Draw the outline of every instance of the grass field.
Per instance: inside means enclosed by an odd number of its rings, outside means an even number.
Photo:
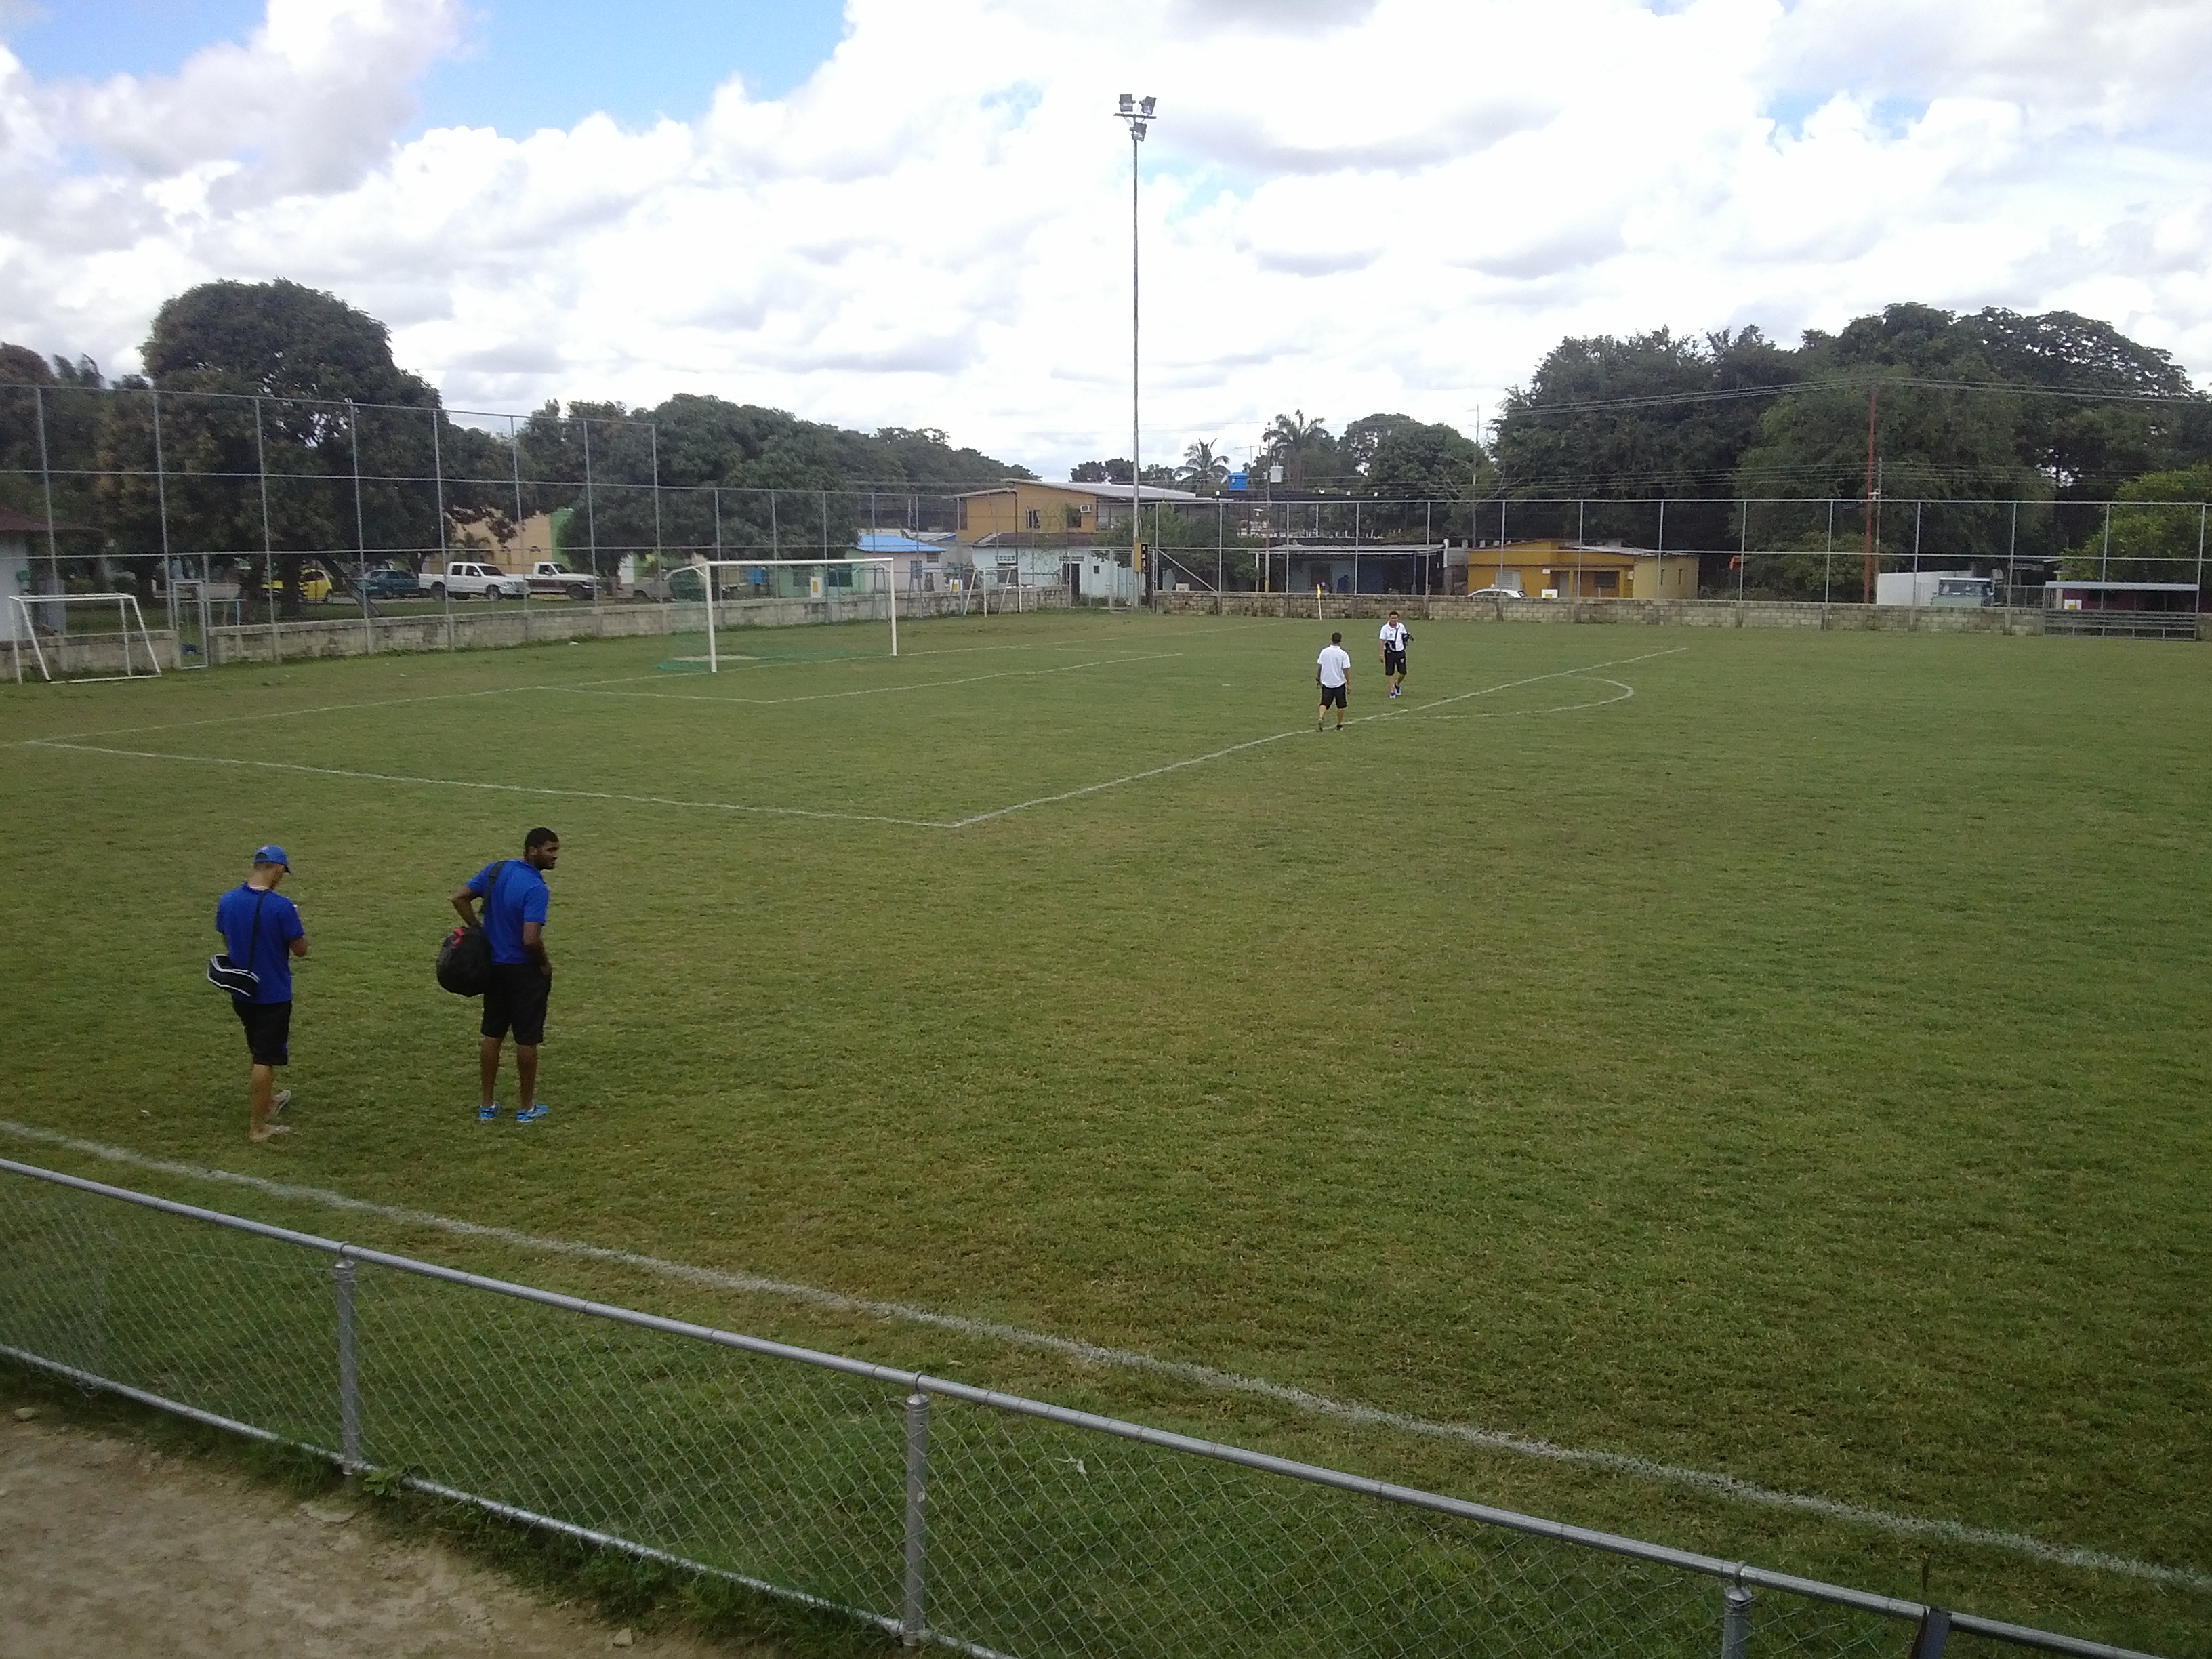
[[[1596,1526],[1948,1604],[2178,1653],[2212,1648],[2212,1401],[2206,972],[2212,949],[2212,658],[2185,646],[1990,637],[1418,624],[1408,698],[1385,704],[1363,623],[1350,732],[1312,731],[1315,623],[1057,615],[902,625],[900,659],[867,628],[750,633],[735,672],[672,672],[666,639],[223,671],[151,684],[0,689],[6,877],[18,926],[0,1045],[13,1120],[132,1150],[1188,1362],[1404,1414],[1723,1475],[1871,1512],[1856,1518],[1740,1499],[1674,1476],[1492,1449],[958,1331],[696,1287],[349,1215],[347,1237],[1285,1451]],[[543,1126],[475,1123],[473,1016],[429,976],[450,890],[541,821],[561,831]],[[314,951],[300,972],[289,1141],[250,1150],[236,1024],[200,978],[214,899],[263,839],[287,845]],[[135,1170],[0,1133],[0,1152],[331,1233],[342,1224],[313,1205]],[[1878,1519],[1952,1522],[2120,1559],[2100,1569]]]

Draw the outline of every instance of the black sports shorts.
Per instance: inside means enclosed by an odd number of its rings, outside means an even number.
[[[543,1041],[551,980],[535,963],[511,964],[494,963],[483,999],[482,1036],[502,1039],[511,1033],[517,1045],[535,1047]]]
[[[1324,708],[1333,706],[1341,709],[1347,706],[1346,700],[1347,687],[1344,684],[1332,687],[1323,686],[1321,690],[1321,707]]]
[[[1406,672],[1406,653],[1402,650],[1385,649],[1384,655],[1384,670],[1386,676],[1402,675]]]
[[[294,1003],[289,1000],[261,1004],[234,995],[233,1003],[243,1026],[253,1064],[283,1066],[289,1060],[289,1027]]]

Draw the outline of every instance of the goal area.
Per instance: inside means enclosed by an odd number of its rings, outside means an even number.
[[[670,573],[670,599],[699,604],[704,617],[707,672],[718,673],[730,630],[814,624],[888,623],[888,655],[898,656],[896,562],[889,557],[855,556],[823,560],[714,560],[689,565]]]
[[[159,678],[162,672],[155,645],[135,594],[113,592],[9,595],[5,617],[0,617],[0,636],[9,647],[15,683],[24,682],[26,650],[40,679],[51,683],[58,677],[83,683]],[[116,613],[114,633],[71,633],[71,610],[110,608]],[[73,653],[82,666],[104,672],[69,673]],[[41,641],[41,626],[46,629],[50,641]],[[49,641],[53,650],[51,662],[46,651]]]

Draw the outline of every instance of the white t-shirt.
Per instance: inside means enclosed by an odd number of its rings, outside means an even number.
[[[1401,652],[1405,649],[1408,635],[1406,627],[1401,623],[1386,623],[1381,629],[1379,637],[1383,647],[1389,651]]]
[[[1324,688],[1334,688],[1347,684],[1351,665],[1350,655],[1338,645],[1332,644],[1323,648],[1318,658],[1319,681]]]

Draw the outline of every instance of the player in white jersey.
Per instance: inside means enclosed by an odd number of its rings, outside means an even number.
[[[1406,674],[1406,648],[1411,635],[1401,620],[1400,613],[1393,610],[1380,632],[1381,653],[1386,683],[1393,682],[1388,696],[1394,700],[1401,695]]]
[[[1320,689],[1320,713],[1316,724],[1317,732],[1324,727],[1328,709],[1333,706],[1336,708],[1336,728],[1343,730],[1351,668],[1351,657],[1341,647],[1341,632],[1332,632],[1330,643],[1319,653],[1316,678]]]

